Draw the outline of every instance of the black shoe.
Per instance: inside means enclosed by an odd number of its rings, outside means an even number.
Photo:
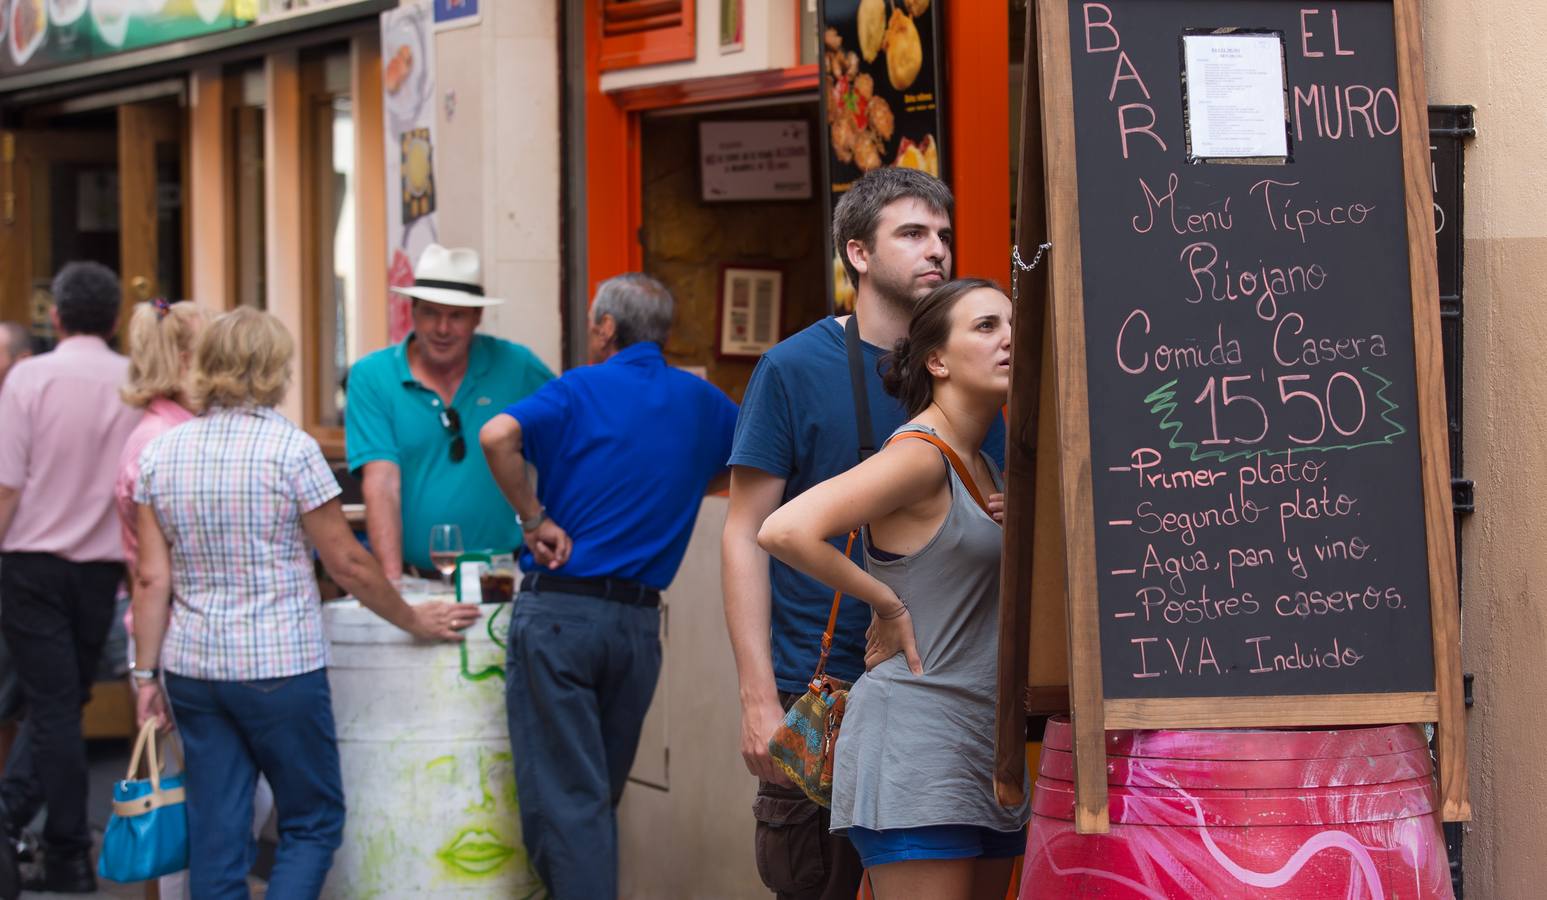
[[[21,891],[19,868],[16,850],[16,845],[6,829],[0,830],[8,833],[0,834],[0,900],[17,900]]]
[[[44,849],[42,864],[35,871],[22,875],[21,886],[24,890],[61,893],[78,893],[87,894],[96,892],[97,883],[89,851],[65,855]]]
[[[22,829],[18,831],[12,831],[7,839],[8,843],[14,847],[16,860],[23,865],[37,862],[40,857],[39,849],[41,842],[38,833],[30,829]]]
[[[4,802],[0,799],[0,900],[17,900],[21,891],[18,854],[19,844],[17,831],[11,826],[9,811]]]

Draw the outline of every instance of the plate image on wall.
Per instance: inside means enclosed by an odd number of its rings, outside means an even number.
[[[194,7],[201,20],[206,24],[213,24],[226,8],[226,0],[194,0]]]
[[[14,0],[9,15],[9,34],[7,42],[12,60],[18,66],[25,65],[44,40],[47,32],[47,13],[44,0]]]
[[[88,0],[48,0],[49,21],[56,26],[65,26],[73,23],[84,14],[88,6]]]
[[[385,34],[382,49],[384,72],[383,84],[386,95],[386,105],[393,131],[400,133],[416,128],[427,97],[427,45],[425,31],[427,16],[404,15],[395,19]]]
[[[123,46],[127,33],[130,19],[130,0],[94,0],[91,4],[91,15],[99,38],[110,46],[115,48]]]

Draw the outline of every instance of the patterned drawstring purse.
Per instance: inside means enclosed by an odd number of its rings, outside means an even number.
[[[827,625],[822,637],[819,661],[805,693],[788,710],[782,723],[769,741],[770,756],[779,767],[813,802],[830,808],[833,771],[833,751],[841,724],[850,685],[825,673],[842,596],[841,591],[835,591]],[[858,530],[850,532],[844,554],[851,555]]]

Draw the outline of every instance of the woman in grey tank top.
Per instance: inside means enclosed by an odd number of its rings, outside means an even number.
[[[964,279],[941,285],[921,301],[882,378],[913,417],[874,458],[797,496],[767,519],[758,537],[761,545],[784,562],[872,606],[864,674],[851,689],[836,751],[832,795],[832,831],[848,834],[869,871],[878,900],[899,898],[1002,899],[1012,873],[1013,858],[1024,850],[1028,807],[1002,808],[995,799],[992,776],[1001,529],[994,515],[973,496],[1000,492],[999,474],[980,446],[1006,400],[1009,386],[1010,302],[992,281]],[[855,564],[826,540],[864,526],[868,572]],[[924,440],[900,439],[904,432],[920,432],[943,441],[961,461],[970,486],[939,449]]]

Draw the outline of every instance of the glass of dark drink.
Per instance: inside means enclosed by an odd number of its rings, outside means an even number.
[[[493,603],[507,603],[512,601],[515,593],[515,576],[513,571],[507,568],[492,568],[483,572],[480,577],[481,602],[486,604]]]

